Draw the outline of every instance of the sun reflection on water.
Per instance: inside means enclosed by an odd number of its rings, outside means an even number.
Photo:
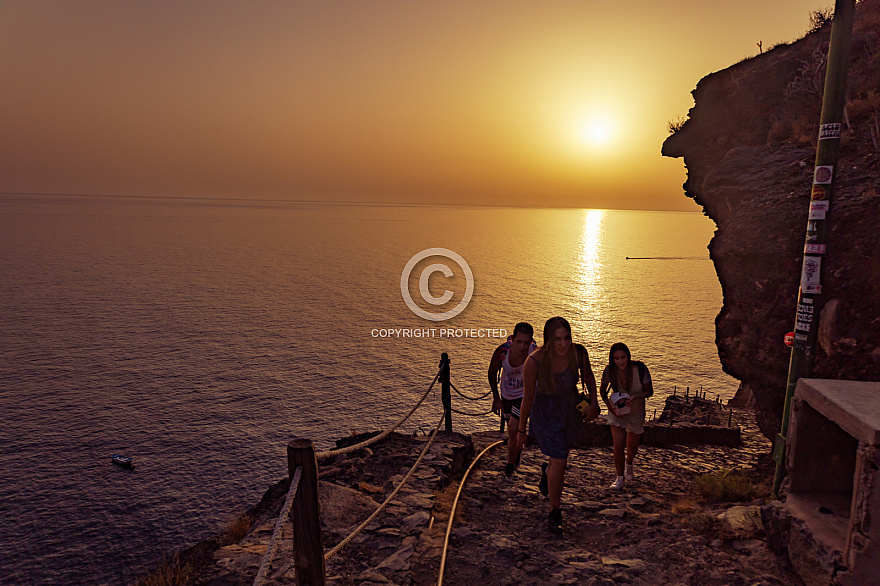
[[[603,276],[604,260],[603,250],[605,238],[603,228],[603,223],[605,214],[604,210],[584,210],[581,229],[580,244],[576,276],[577,290],[576,306],[580,314],[585,317],[583,325],[590,335],[598,334],[596,324],[607,323],[603,316],[604,298]]]

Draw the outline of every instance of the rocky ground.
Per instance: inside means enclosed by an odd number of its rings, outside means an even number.
[[[771,554],[753,508],[731,508],[735,505],[757,506],[765,502],[772,468],[766,458],[769,446],[745,412],[736,414],[744,430],[742,447],[685,446],[643,447],[637,460],[637,478],[620,493],[606,488],[614,478],[611,447],[591,447],[572,451],[563,498],[563,535],[552,534],[547,527],[548,500],[537,489],[543,458],[535,446],[525,450],[519,470],[509,479],[502,472],[506,456],[502,446],[493,447],[474,467],[463,489],[449,543],[444,584],[786,584],[802,583],[785,561]],[[436,584],[450,508],[464,471],[474,456],[503,436],[498,432],[468,436],[441,433],[413,476],[388,509],[326,565],[328,584]],[[409,469],[429,438],[393,435],[380,444],[321,464],[321,500],[324,549],[329,551],[382,502]],[[286,493],[286,480],[270,490],[255,512],[254,527],[241,542],[217,549],[192,582],[202,584],[252,584]],[[747,503],[708,503],[697,496],[692,483],[701,472],[747,467],[747,475],[759,485],[756,499]],[[295,584],[288,527],[265,584]]]

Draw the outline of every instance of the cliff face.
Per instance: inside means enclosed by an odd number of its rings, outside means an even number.
[[[701,79],[693,93],[695,103],[684,126],[665,141],[662,155],[683,158],[689,174],[684,190],[718,226],[709,248],[723,291],[723,307],[716,319],[716,342],[724,371],[743,382],[741,390],[754,396],[757,423],[767,438],[779,432],[790,353],[782,339],[793,330],[805,235],[830,25],[820,31]],[[847,111],[849,125],[843,132],[838,178],[831,210],[829,245],[823,263],[823,308],[820,319],[820,342],[813,377],[880,381],[880,135],[876,127],[880,112],[880,0],[864,0],[858,5],[849,73]]]

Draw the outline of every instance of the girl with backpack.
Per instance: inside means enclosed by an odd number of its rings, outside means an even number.
[[[622,490],[626,481],[633,481],[635,474],[633,462],[644,430],[645,412],[645,400],[654,394],[650,375],[644,363],[632,360],[629,348],[624,343],[616,343],[611,346],[609,354],[609,362],[603,372],[600,388],[600,394],[608,409],[608,420],[611,427],[614,444],[614,460],[617,476],[610,488],[616,490]],[[612,392],[610,398],[607,391],[610,386]]]

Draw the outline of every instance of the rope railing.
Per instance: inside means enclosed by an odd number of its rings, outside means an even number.
[[[453,408],[452,411],[458,414],[464,415],[467,416],[472,416],[474,417],[487,415],[493,412],[490,408],[488,411],[487,411],[479,413],[473,413],[461,411]]]
[[[465,394],[458,389],[454,385],[450,383],[451,388],[457,392],[460,396],[468,400],[475,401],[481,400],[488,396],[492,392],[491,389],[482,395],[478,397],[473,397]]]
[[[372,520],[376,518],[387,505],[395,498],[398,493],[407,482],[423,459],[439,431],[445,417],[445,413],[438,422],[429,440],[421,452],[416,461],[395,489],[377,509],[350,534],[331,550],[324,555],[325,562],[335,555],[367,526]]]
[[[289,517],[293,527],[292,538],[294,546],[293,564],[296,570],[297,580],[303,583],[311,583],[325,575],[324,563],[336,555],[372,522],[398,494],[411,478],[433,444],[445,420],[447,433],[452,431],[452,412],[474,417],[489,415],[491,409],[482,413],[474,413],[453,409],[451,405],[450,389],[455,387],[451,385],[448,355],[443,352],[439,369],[427,389],[411,409],[392,426],[373,437],[353,445],[338,449],[315,453],[311,440],[303,438],[294,438],[287,444],[288,468],[291,478],[291,486],[271,538],[253,586],[261,586],[277,552],[277,541],[281,534],[284,521]],[[410,469],[381,505],[365,520],[346,537],[325,554],[321,545],[320,517],[318,495],[318,461],[336,456],[355,452],[380,441],[387,437],[414,413],[432,391],[439,380],[442,388],[441,398],[444,412],[423,449]],[[456,393],[469,400],[481,400],[490,394],[491,390],[479,397],[468,396],[455,388]],[[462,480],[462,486],[473,466],[473,463]],[[475,458],[474,463],[486,452],[488,448]]]
[[[274,559],[278,540],[282,532],[283,525],[287,518],[298,488],[303,468],[298,466],[291,481],[287,497],[278,518],[271,538],[264,555],[258,572],[253,584],[255,586],[261,586],[271,563]]]
[[[442,371],[442,367],[438,371],[429,387],[418,401],[407,414],[394,424],[391,428],[387,429],[378,435],[357,444],[343,448],[316,453],[316,458],[320,460],[353,452],[373,444],[385,438],[411,416],[422,403],[428,395],[436,383]]]
[[[483,455],[487,453],[490,449],[506,442],[503,441],[497,441],[484,449],[480,454],[476,456],[471,464],[466,471],[461,481],[450,511],[449,518],[445,535],[438,578],[438,586],[442,586],[445,569],[449,538],[457,507],[460,496],[466,481],[471,471]]]

